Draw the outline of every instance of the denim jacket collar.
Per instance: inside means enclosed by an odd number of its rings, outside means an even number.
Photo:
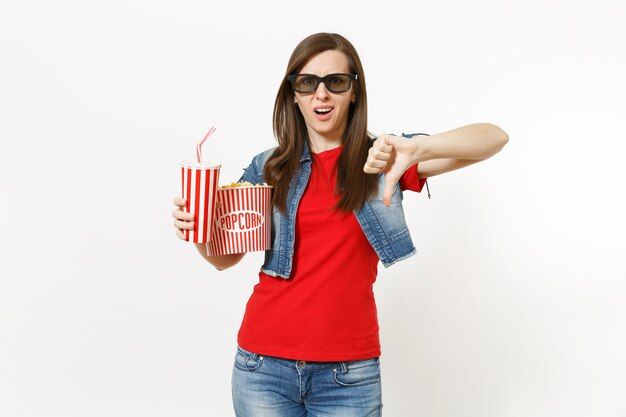
[[[300,162],[311,161],[310,150],[309,151],[308,141],[305,140],[303,145],[303,151],[300,158]]]

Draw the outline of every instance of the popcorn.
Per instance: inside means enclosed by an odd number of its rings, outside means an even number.
[[[220,189],[224,189],[242,187],[250,187],[254,186],[259,187],[263,186],[267,187],[269,185],[266,183],[261,184],[259,183],[253,184],[249,182],[239,182],[241,183],[233,182],[229,183],[231,184],[224,185],[220,185],[219,187]]]

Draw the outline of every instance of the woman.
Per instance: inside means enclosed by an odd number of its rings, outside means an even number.
[[[374,140],[367,132],[367,102],[364,73],[357,53],[348,40],[338,34],[321,33],[305,38],[295,49],[289,61],[285,78],[279,89],[274,108],[274,131],[279,146],[254,157],[240,180],[255,183],[266,182],[273,186],[272,249],[267,251],[257,284],[247,306],[239,334],[232,381],[234,407],[237,416],[380,416],[382,407],[379,363],[380,349],[377,317],[373,291],[379,259],[385,267],[414,254],[415,250],[405,222],[401,203],[403,190],[421,191],[427,178],[470,165],[494,155],[507,143],[509,137],[499,128],[490,124],[473,124],[436,135],[380,136]],[[178,207],[173,213],[178,236],[183,239],[183,230],[192,228],[194,215],[182,211],[185,201],[178,197],[173,203]],[[204,245],[196,245],[202,256],[219,270],[234,266],[245,254],[207,257]]]

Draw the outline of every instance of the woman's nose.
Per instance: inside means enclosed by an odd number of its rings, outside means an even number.
[[[322,81],[318,86],[316,92],[316,97],[320,99],[325,99],[329,97],[329,93],[325,86],[325,85]]]

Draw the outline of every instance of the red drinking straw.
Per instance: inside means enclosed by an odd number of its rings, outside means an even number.
[[[200,142],[197,144],[196,149],[198,163],[201,163],[202,159],[202,155],[201,148],[203,144],[207,139],[216,129],[212,126]]]

